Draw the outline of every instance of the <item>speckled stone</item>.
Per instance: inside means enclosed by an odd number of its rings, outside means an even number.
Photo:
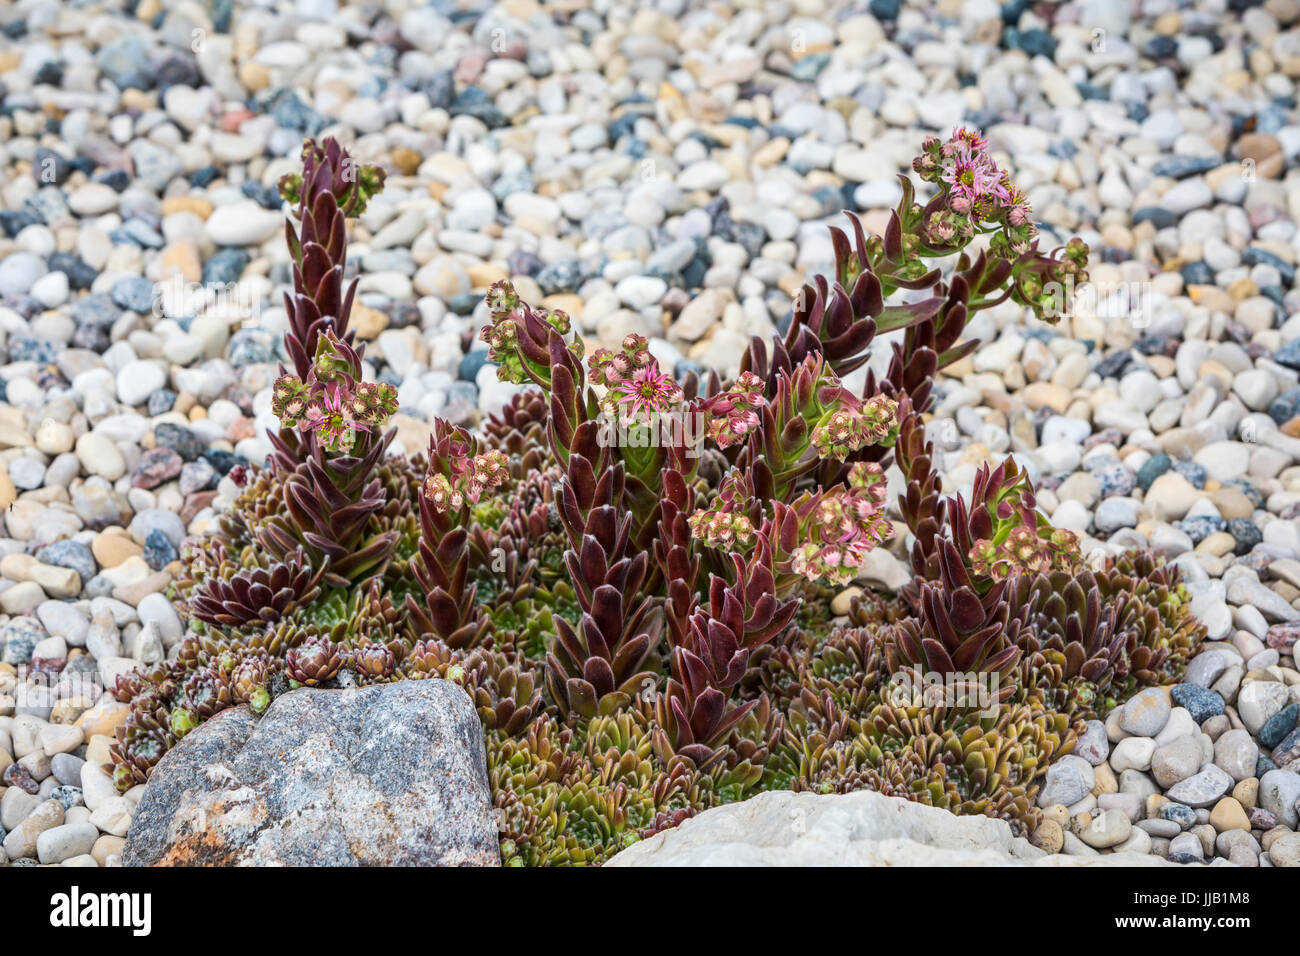
[[[1223,698],[1217,693],[1190,683],[1184,683],[1173,687],[1172,694],[1175,703],[1187,709],[1195,722],[1199,724],[1223,712],[1224,704]]]
[[[1263,747],[1272,748],[1277,747],[1282,741],[1295,727],[1300,714],[1300,705],[1292,704],[1284,708],[1267,720],[1256,735],[1259,742]]]
[[[1172,465],[1172,460],[1169,455],[1161,453],[1152,456],[1142,465],[1137,474],[1137,484],[1144,492],[1149,490],[1154,480],[1169,470]]]
[[[122,858],[125,865],[171,864],[182,865],[497,865],[499,854],[481,727],[468,695],[455,683],[433,679],[338,691],[302,689],[279,696],[259,722],[244,706],[226,710],[191,733],[157,765],[131,826]]]

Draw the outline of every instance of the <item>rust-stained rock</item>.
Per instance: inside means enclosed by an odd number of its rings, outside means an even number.
[[[497,865],[499,853],[480,725],[469,698],[459,686],[442,680],[421,680],[347,690],[302,689],[280,696],[260,721],[245,707],[227,709],[195,730],[165,756],[153,772],[130,829],[122,855],[124,865]]]

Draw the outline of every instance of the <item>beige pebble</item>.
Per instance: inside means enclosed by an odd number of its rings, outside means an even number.
[[[1050,854],[1058,853],[1063,846],[1064,834],[1061,827],[1054,819],[1044,819],[1029,838],[1032,844]]]
[[[1225,797],[1216,804],[1210,814],[1210,823],[1216,831],[1221,832],[1228,830],[1250,830],[1250,824],[1249,819],[1241,803],[1233,797]]]

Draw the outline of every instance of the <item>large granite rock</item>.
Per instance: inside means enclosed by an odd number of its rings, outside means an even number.
[[[421,680],[347,690],[297,690],[277,698],[260,721],[243,707],[226,710],[191,733],[156,766],[130,829],[122,856],[124,865],[498,865],[499,853],[479,719],[463,688],[442,680]]]
[[[1157,856],[1130,853],[1084,856],[1048,855],[1014,835],[1006,822],[984,817],[954,815],[946,811],[871,792],[861,791],[842,795],[823,795],[769,792],[743,802],[711,809],[675,828],[634,845],[612,858],[606,866],[996,866],[1019,865],[1048,866],[1102,865],[1155,866],[1170,865]]]

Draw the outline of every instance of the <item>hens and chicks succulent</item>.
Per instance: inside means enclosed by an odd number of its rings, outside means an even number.
[[[286,225],[294,278],[283,367],[272,400],[282,426],[266,467],[251,474],[216,534],[190,544],[178,597],[191,631],[168,662],[121,679],[115,693],[133,706],[112,753],[119,787],[140,783],[169,748],[218,710],[245,703],[258,714],[286,690],[441,677],[464,686],[483,722],[504,860],[512,865],[599,863],[628,844],[710,807],[775,787],[835,793],[864,787],[961,812],[997,815],[1024,829],[1035,822],[1034,794],[1049,762],[1074,748],[1076,726],[1144,686],[1175,680],[1201,636],[1174,570],[1143,554],[1086,567],[1073,534],[1054,529],[1036,509],[1031,482],[1012,460],[981,470],[970,498],[944,498],[924,426],[936,374],[977,347],[961,336],[972,313],[1012,298],[1052,321],[1085,273],[1087,248],[1076,240],[1050,256],[1040,253],[1028,206],[978,135],[963,129],[946,142],[927,141],[913,168],[935,193],[923,206],[909,181],[882,237],[832,228],[837,268],[801,290],[785,336],[751,343],[736,381],[673,379],[638,336],[587,356],[564,313],[528,306],[505,281],[487,291],[491,320],[482,333],[501,378],[527,386],[476,435],[436,419],[427,453],[411,458],[388,454],[396,395],[388,385],[362,382],[362,350],[347,325],[356,282],[346,286],[346,224],[383,185],[383,170],[356,164],[334,140],[305,144],[302,173],[280,183],[298,226]],[[897,597],[863,595],[846,619],[829,614],[830,587],[854,580],[874,547],[907,530],[915,579]],[[886,376],[869,374],[856,395],[842,381],[864,365],[874,336],[897,331]],[[888,516],[885,470],[895,464],[903,477],[896,522]],[[929,290],[929,297],[891,303],[896,290]],[[956,259],[947,279],[929,260]],[[977,236],[987,236],[986,252],[964,251]]]

